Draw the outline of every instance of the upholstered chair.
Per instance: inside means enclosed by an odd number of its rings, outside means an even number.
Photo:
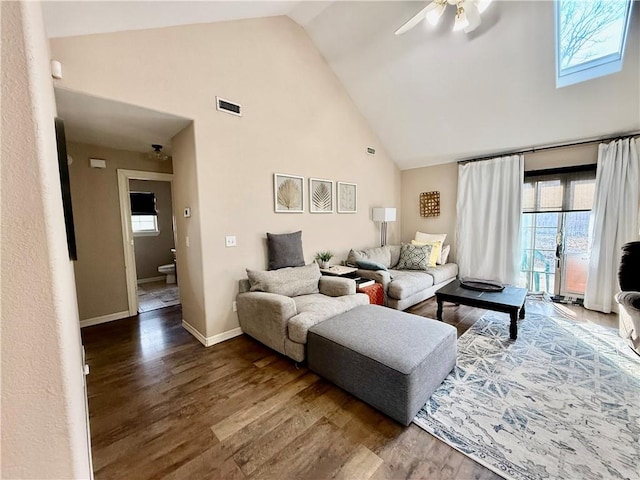
[[[619,311],[619,330],[620,334],[634,351],[640,355],[640,242],[631,242],[626,244],[622,248],[622,254],[619,272],[619,283],[622,291],[616,295],[616,300],[620,306]]]

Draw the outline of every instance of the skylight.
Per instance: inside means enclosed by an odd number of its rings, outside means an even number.
[[[556,84],[558,88],[617,72],[621,70],[627,33],[630,21],[632,0],[556,0]]]

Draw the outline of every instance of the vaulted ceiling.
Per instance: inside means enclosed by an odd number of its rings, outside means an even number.
[[[454,9],[449,7],[437,28],[420,25],[401,37],[393,32],[428,3],[408,1],[372,2],[44,2],[44,13],[48,35],[52,37],[218,21],[261,16],[288,15],[306,30],[380,140],[400,168],[406,169],[517,149],[640,130],[640,8],[635,8],[623,72],[560,89],[555,88],[554,20],[553,1],[494,1],[484,14],[481,26],[472,33],[451,32]]]

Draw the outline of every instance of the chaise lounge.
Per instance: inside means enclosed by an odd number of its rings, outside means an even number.
[[[356,286],[354,281],[350,279],[322,276],[316,263],[300,267],[291,267],[268,271],[247,270],[248,279],[240,280],[239,293],[236,298],[239,322],[243,332],[271,348],[299,362],[304,361],[306,356],[307,333],[310,328],[323,321],[361,305],[369,305],[369,298],[366,294],[356,293]]]

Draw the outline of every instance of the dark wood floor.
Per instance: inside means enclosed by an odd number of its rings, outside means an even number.
[[[463,479],[495,479],[500,478],[414,425],[404,427],[286,358],[277,354],[245,335],[208,348],[204,347],[181,327],[181,311],[179,306],[149,312],[127,319],[82,329],[82,335],[91,371],[88,380],[90,419],[94,470],[96,479],[145,479],[149,478],[194,479],[290,478],[311,479],[331,478],[376,479],[390,478]],[[457,327],[459,335],[468,329],[485,311],[469,307],[445,304],[444,320]],[[566,310],[577,320],[615,326],[616,318],[573,307]],[[431,299],[411,308],[409,312],[435,318],[436,300]],[[561,308],[555,305],[531,302],[526,312]]]

